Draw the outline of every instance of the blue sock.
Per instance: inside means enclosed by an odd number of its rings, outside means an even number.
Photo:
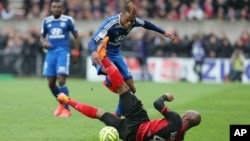
[[[119,116],[123,115],[122,114],[122,107],[120,99],[119,99],[116,111],[116,114]]]
[[[56,88],[50,89],[55,98],[57,98],[57,96],[60,92],[59,88],[57,86],[55,87]]]
[[[59,87],[60,91],[61,92],[67,95],[68,97],[69,95],[69,91],[66,85],[61,86]],[[70,109],[69,108],[68,104],[64,104],[64,106],[66,109]]]

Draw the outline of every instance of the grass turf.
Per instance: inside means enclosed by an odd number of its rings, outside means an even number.
[[[33,79],[24,79],[4,80],[0,81],[0,108],[0,135],[1,141],[62,141],[98,141],[98,131],[105,125],[99,121],[87,118],[76,111],[72,109],[72,117],[68,118],[59,118],[53,116],[53,112],[57,105],[57,103],[48,89],[46,79],[41,79],[35,78]],[[153,107],[153,101],[165,92],[170,92],[174,94],[175,100],[170,103],[166,103],[169,108],[181,114],[186,110],[191,109],[198,110],[202,116],[202,121],[200,125],[187,132],[185,140],[190,141],[229,141],[229,124],[250,124],[249,102],[250,86],[236,83],[232,84],[210,84],[168,83],[136,82],[137,91],[136,95],[141,99],[151,118],[163,117]],[[104,109],[110,112],[114,111],[119,97],[109,92],[100,82],[88,82],[84,80],[69,78],[67,82],[70,92],[70,96],[75,100],[93,105]]]

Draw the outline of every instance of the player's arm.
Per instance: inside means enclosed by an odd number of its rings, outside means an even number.
[[[69,17],[69,29],[73,35],[74,39],[73,40],[74,50],[73,48],[71,55],[72,53],[72,60],[74,64],[78,62],[80,54],[79,50],[80,48],[80,42],[79,35],[77,29],[75,25],[75,22],[73,18],[71,17]]]
[[[170,111],[164,103],[165,101],[169,101],[169,102],[173,101],[174,98],[172,94],[168,93],[165,94],[161,96],[156,100],[155,99],[154,106],[158,111],[162,113],[166,111],[166,112]]]
[[[142,19],[136,18],[136,22],[144,28],[148,30],[151,30],[159,33],[164,35],[166,37],[171,38],[169,39],[174,40],[175,36],[174,35],[170,33],[165,31],[159,27],[152,23],[148,21]]]
[[[72,60],[74,64],[78,62],[80,54],[80,50],[79,52],[80,48],[80,40],[79,35],[77,32],[73,34],[74,38],[74,49],[72,51],[72,56],[73,54]]]
[[[103,27],[102,29],[103,25],[91,38],[88,43],[89,50],[92,57],[93,62],[99,65],[101,65],[101,60],[97,52],[97,48],[99,44],[102,40],[103,39],[107,36],[108,30],[104,28]]]
[[[47,41],[46,37],[47,33],[47,28],[45,26],[45,20],[43,20],[41,28],[41,32],[40,41],[42,45],[43,48],[47,49],[52,45]]]
[[[168,121],[173,123],[177,128],[181,126],[182,123],[181,120],[180,116],[176,113],[170,110],[164,103],[166,101],[170,102],[173,101],[174,98],[172,94],[168,93],[165,94],[161,96],[154,102],[154,106]]]

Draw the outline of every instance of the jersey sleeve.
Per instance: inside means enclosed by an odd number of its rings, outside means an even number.
[[[71,17],[69,17],[69,29],[73,34],[77,33],[77,29],[76,28],[74,19]]]
[[[45,20],[46,22],[45,18],[42,22],[41,27],[41,31],[40,31],[43,37],[45,37],[47,34],[47,30],[45,24]]]
[[[165,95],[163,95],[157,99],[154,103],[154,106],[169,122],[173,123],[173,124],[176,128],[180,128],[182,124],[181,118],[180,115],[175,112],[171,111],[164,103],[164,101],[168,100],[167,99],[167,96]]]
[[[164,34],[166,32],[164,30],[152,23],[148,21],[138,18],[136,18],[136,21],[135,26],[140,26],[146,29],[154,31],[160,33],[160,34]]]
[[[104,22],[100,27],[96,33],[91,37],[89,43],[88,41],[88,45],[90,53],[94,52],[95,50],[96,52],[97,47],[101,40],[105,38],[108,34],[108,29],[110,28],[106,28],[110,26],[107,24],[109,24],[108,20],[105,20]]]

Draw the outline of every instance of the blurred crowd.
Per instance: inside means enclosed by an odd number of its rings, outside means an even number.
[[[200,42],[199,46],[204,50],[206,58],[230,58],[232,55],[234,50],[239,49],[243,51],[245,58],[250,58],[250,35],[247,29],[243,29],[240,36],[238,38],[234,43],[231,43],[225,33],[221,33],[221,36],[216,35],[211,31],[207,33],[198,33],[194,35],[187,35],[182,38],[179,37],[177,29],[172,32],[176,35],[176,39],[172,42],[167,38],[165,38],[161,35],[155,32],[141,29],[137,29],[142,32],[132,32],[123,43],[121,48],[125,56],[136,57],[140,56],[144,58],[151,57],[192,57],[192,49],[196,46],[197,41]],[[0,70],[12,70],[16,73],[21,74],[34,74],[36,63],[37,55],[44,56],[44,51],[41,46],[39,39],[40,32],[40,28],[34,25],[29,27],[29,28],[26,32],[21,31],[14,27],[7,27],[4,31],[0,32],[0,64],[1,62]],[[88,52],[87,43],[89,39],[93,32],[85,33],[80,32],[81,44],[81,52],[83,57],[89,55]]]
[[[240,20],[250,20],[250,0],[132,0],[136,7],[137,11],[137,15],[142,18],[157,18],[171,20],[201,20],[206,19],[227,20],[231,21]],[[109,16],[114,14],[120,12],[124,4],[124,0],[64,0],[65,14],[72,16],[77,20],[86,19],[102,19]],[[1,0],[0,5],[1,17],[4,19],[18,18],[21,19],[44,18],[50,14],[49,9],[51,0],[20,0],[18,7],[12,8],[13,3],[17,3],[19,1],[11,0]]]
[[[173,31],[176,37],[176,38],[172,43],[169,39],[165,38],[159,34],[151,31],[139,32],[133,33],[135,34],[130,34],[126,40],[122,45],[122,50],[127,51],[142,52],[146,51],[145,55],[149,56],[166,57],[192,57],[192,48],[194,48],[196,42],[198,41],[200,42],[199,46],[200,46],[204,49],[206,58],[230,58],[234,50],[238,49],[242,50],[247,58],[250,58],[250,35],[247,29],[243,29],[241,34],[238,38],[234,43],[230,43],[230,42],[226,34],[223,31],[220,36],[216,35],[212,30],[207,33],[199,33],[189,36],[187,35],[182,38],[180,38],[177,31]],[[145,49],[138,50],[139,47]]]
[[[226,34],[222,32],[219,36],[212,31],[205,33],[197,33],[193,35],[188,35],[181,37],[178,34],[178,30],[171,31],[176,35],[176,40],[173,42],[157,33],[140,29],[142,32],[133,32],[128,36],[126,40],[122,45],[122,50],[126,56],[146,58],[151,56],[158,57],[193,57],[194,48],[198,46],[204,50],[206,58],[230,58],[235,50],[238,49],[242,51],[245,58],[250,58],[250,35],[248,29],[242,29],[241,33],[237,39],[233,42],[230,42]],[[146,18],[156,18],[172,20],[196,20],[209,19],[213,20],[217,19],[234,21],[235,20],[249,20],[250,13],[249,10],[250,0],[134,0],[139,17]],[[21,31],[15,27],[9,26],[0,31],[0,65],[0,73],[7,72],[23,75],[36,75],[37,69],[41,69],[42,66],[37,66],[38,62],[42,62],[45,52],[41,46],[39,39],[40,33],[40,27],[34,25],[30,25],[27,31]],[[65,4],[65,14],[73,16],[76,20],[85,19],[101,19],[121,11],[120,10],[124,3],[122,0],[64,0]],[[6,20],[12,18],[23,19],[42,18],[49,15],[50,0],[23,0],[20,8],[22,12],[20,13],[13,13],[10,2],[12,0],[1,0],[0,5],[1,17]],[[94,31],[89,31],[89,33],[80,33],[81,43],[81,52],[82,56],[88,56],[87,42]]]

